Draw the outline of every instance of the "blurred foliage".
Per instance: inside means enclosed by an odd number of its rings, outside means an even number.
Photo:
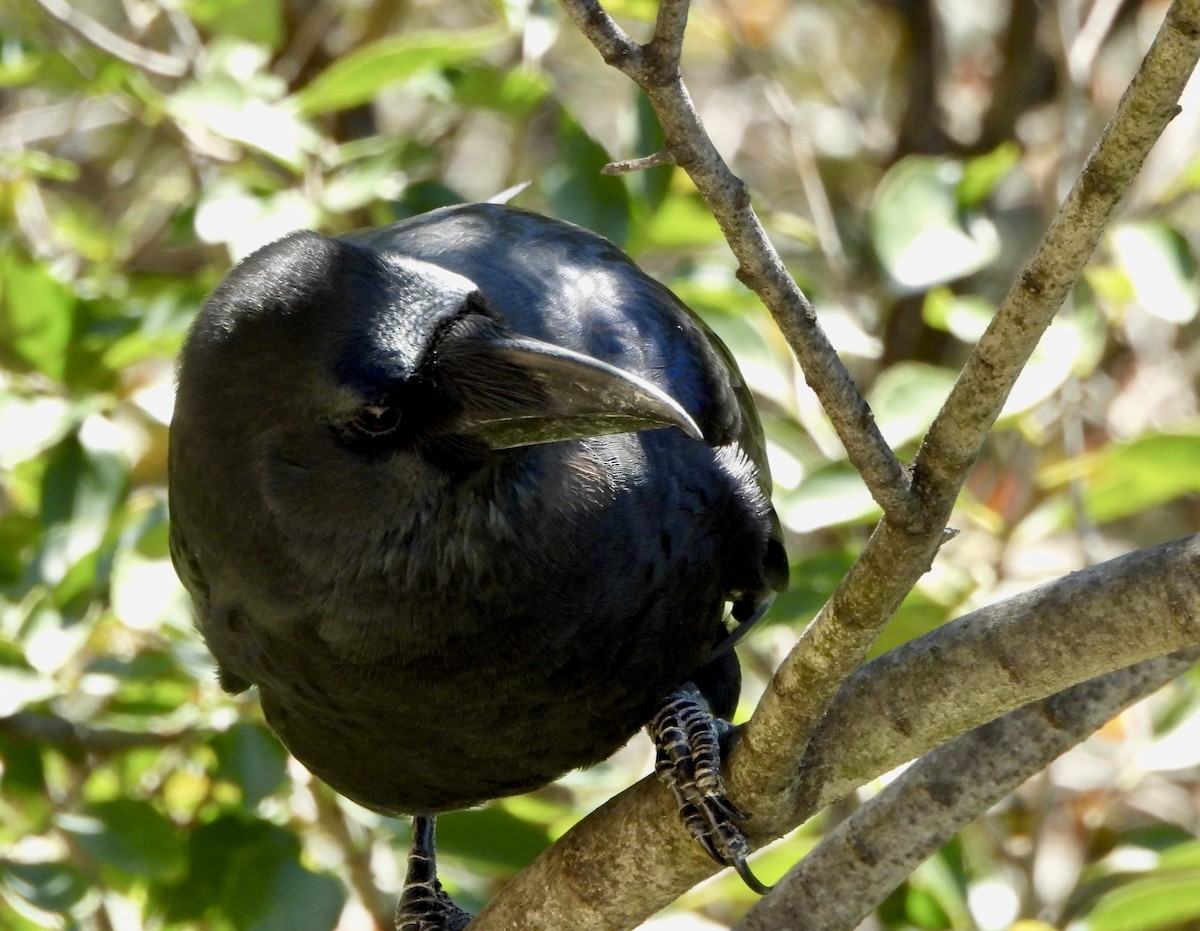
[[[233,260],[296,226],[338,232],[531,183],[515,202],[588,225],[623,244],[707,318],[735,352],[763,404],[780,511],[791,537],[794,586],[745,649],[747,709],[777,661],[850,563],[877,513],[764,312],[739,283],[716,226],[684,175],[667,167],[618,178],[598,174],[605,161],[654,151],[659,133],[645,104],[544,0],[182,0],[17,0],[0,10],[0,928],[364,929],[387,926],[408,826],[342,803],[289,760],[262,723],[255,701],[221,695],[167,558],[164,472],[174,356],[195,308]],[[909,456],[1149,43],[1165,5],[1144,2],[870,3],[697,0],[684,61],[693,96],[718,145],[752,187],[767,226],[901,453]],[[1167,131],[1099,253],[1021,380],[960,501],[954,539],[880,641],[882,651],[970,609],[1100,559],[1195,530],[1200,486],[1200,421],[1197,417],[1200,123],[1194,101]],[[979,821],[896,890],[866,928],[1048,928],[1142,931],[1200,926],[1200,681],[1193,676],[1130,711]],[[443,876],[464,905],[475,907],[588,810],[650,768],[641,737],[614,760],[536,793],[442,819]],[[694,890],[658,927],[726,927],[750,904],[750,893],[725,876]],[[770,880],[798,858],[853,798],[759,857],[756,870]],[[644,34],[656,8],[646,0],[609,3],[628,28]]]

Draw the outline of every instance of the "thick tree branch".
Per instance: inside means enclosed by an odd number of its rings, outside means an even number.
[[[746,185],[730,170],[706,133],[679,73],[679,61],[688,9],[687,0],[662,0],[653,37],[644,47],[636,43],[616,25],[596,0],[561,0],[563,7],[608,63],[634,80],[648,96],[663,129],[666,153],[688,174],[717,219],[739,264],[739,277],[756,292],[770,311],[801,365],[807,382],[818,396],[851,460],[879,505],[904,525],[918,518],[909,490],[909,478],[878,430],[870,410],[820,326],[813,309],[788,272],[753,210]]]
[[[1178,98],[1200,54],[1200,0],[1176,0],[1139,70],[1089,158],[1083,172],[1031,260],[968,361],[915,459],[913,488],[921,502],[925,525],[919,532],[885,514],[860,557],[778,671],[746,730],[742,751],[733,762],[729,782],[736,802],[768,822],[788,809],[789,760],[798,758],[829,700],[933,559],[960,487],[1022,368],[1097,244],[1109,217],[1154,143],[1176,111]]]
[[[787,811],[770,820],[756,816],[747,826],[758,844],[772,840],[863,783],[1005,712],[1126,666],[1194,646],[1200,639],[1200,535],[1121,557],[963,617],[858,669],[837,694],[800,765],[788,763],[797,783]],[[521,874],[478,918],[472,929],[572,929],[599,931],[634,927],[716,869],[681,828],[669,793],[652,777],[643,780],[582,821]]]
[[[1126,707],[1186,671],[1200,659],[1200,648],[1193,647],[1079,684],[1059,694],[1019,709],[961,736],[926,755],[880,793],[834,829],[736,926],[735,931],[770,931],[784,927],[796,931],[852,931],[927,858],[981,814]]]

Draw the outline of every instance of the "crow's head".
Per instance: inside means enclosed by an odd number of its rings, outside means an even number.
[[[299,232],[258,251],[237,267],[210,297],[184,351],[180,373],[180,406],[187,413],[198,406],[230,428],[230,440],[250,440],[291,427],[320,428],[327,441],[357,455],[385,456],[404,451],[445,458],[584,437],[674,425],[698,438],[700,431],[685,410],[667,394],[644,379],[582,353],[513,333],[489,308],[487,298],[470,280],[427,262],[368,249],[310,232]]]

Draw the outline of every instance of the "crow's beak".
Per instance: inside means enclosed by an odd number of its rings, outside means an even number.
[[[702,431],[683,407],[664,391],[643,378],[588,355],[531,338],[492,333],[482,339],[491,363],[520,372],[527,389],[512,391],[512,385],[494,385],[491,398],[477,396],[474,403],[467,404],[458,426],[486,441],[495,450],[573,439],[675,426],[693,438],[702,439]]]

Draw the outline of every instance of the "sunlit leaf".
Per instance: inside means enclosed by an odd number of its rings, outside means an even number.
[[[908,157],[893,167],[876,190],[871,227],[872,242],[882,265],[898,286],[905,290],[918,290],[964,277],[982,269],[999,254],[999,237],[991,222],[977,214],[959,212],[958,186],[963,176],[962,164],[949,160],[927,157]]]
[[[1133,881],[1101,897],[1086,917],[1085,925],[1086,931],[1172,931],[1200,920],[1200,871],[1191,870],[1165,875],[1153,875]]]
[[[874,520],[879,514],[878,506],[871,497],[858,473],[846,464],[839,463],[807,475],[796,490],[777,493],[775,503],[784,524],[793,531],[802,533],[825,527],[859,523]]]
[[[1072,312],[1058,315],[1045,332],[1013,387],[1002,411],[1002,417],[1009,417],[1031,409],[1057,393],[1071,376],[1088,374],[1094,367],[1103,349],[1103,330],[1097,326],[1092,313],[1078,304]]]
[[[65,376],[68,348],[73,330],[76,294],[50,274],[46,266],[26,259],[13,250],[0,251],[0,360],[7,358],[8,364],[36,370],[59,381]]]
[[[956,295],[945,287],[930,289],[922,306],[922,317],[927,324],[948,332],[964,342],[972,345],[981,337],[995,315],[996,307],[992,302],[977,295]]]
[[[185,0],[183,6],[191,17],[214,33],[237,37],[275,49],[279,48],[283,34],[283,17],[279,0]]]
[[[1019,163],[1021,155],[1020,147],[1014,142],[1006,142],[990,152],[967,160],[963,167],[962,175],[957,188],[957,196],[960,207],[964,209],[972,209],[980,206]]]
[[[1189,253],[1187,243],[1179,233],[1161,222],[1121,225],[1112,231],[1111,239],[1122,268],[1132,284],[1134,294],[1141,307],[1149,313],[1170,323],[1186,324],[1194,318],[1200,305],[1200,283],[1195,262]]]
[[[72,182],[77,180],[80,174],[80,169],[77,163],[37,150],[0,151],[0,177],[8,176],[31,175],[49,180],[64,182]],[[0,87],[5,83],[0,78]]]
[[[417,74],[472,60],[502,40],[502,34],[491,28],[471,31],[437,31],[410,32],[376,41],[338,59],[297,94],[295,100],[300,112],[312,115],[348,108],[367,102],[387,86],[407,79]]]
[[[674,192],[665,197],[661,204],[640,227],[636,249],[671,249],[690,248],[722,242],[723,238],[721,230],[711,212],[696,195]]]
[[[1083,480],[1085,505],[1090,516],[1100,523],[1119,519],[1169,501],[1183,494],[1200,491],[1200,471],[1195,467],[1200,460],[1200,436],[1192,434],[1154,434],[1125,443],[1110,446],[1062,469],[1046,472],[1042,481],[1055,484],[1072,476]]]
[[[23,461],[46,450],[61,439],[70,426],[74,412],[65,398],[53,396],[22,397],[14,393],[0,394],[0,468],[11,468]]]
[[[59,689],[53,679],[25,666],[0,665],[0,717],[14,714],[28,706],[45,700],[55,695]]]
[[[255,195],[234,182],[214,186],[203,194],[197,205],[195,220],[196,234],[205,241],[226,244],[235,261],[297,229],[312,228],[319,225],[320,214],[315,204],[297,190],[286,190],[267,196]]]
[[[923,436],[943,404],[954,382],[955,374],[947,369],[916,363],[900,363],[884,371],[873,386],[868,398],[880,429],[891,446],[896,447],[909,443]]]
[[[231,81],[212,81],[207,83],[195,83],[182,87],[168,98],[168,107],[175,118],[184,123],[195,123],[214,134],[257,150],[296,171],[302,170],[308,156],[320,149],[320,137],[289,101],[274,101],[246,94],[243,89]]]

